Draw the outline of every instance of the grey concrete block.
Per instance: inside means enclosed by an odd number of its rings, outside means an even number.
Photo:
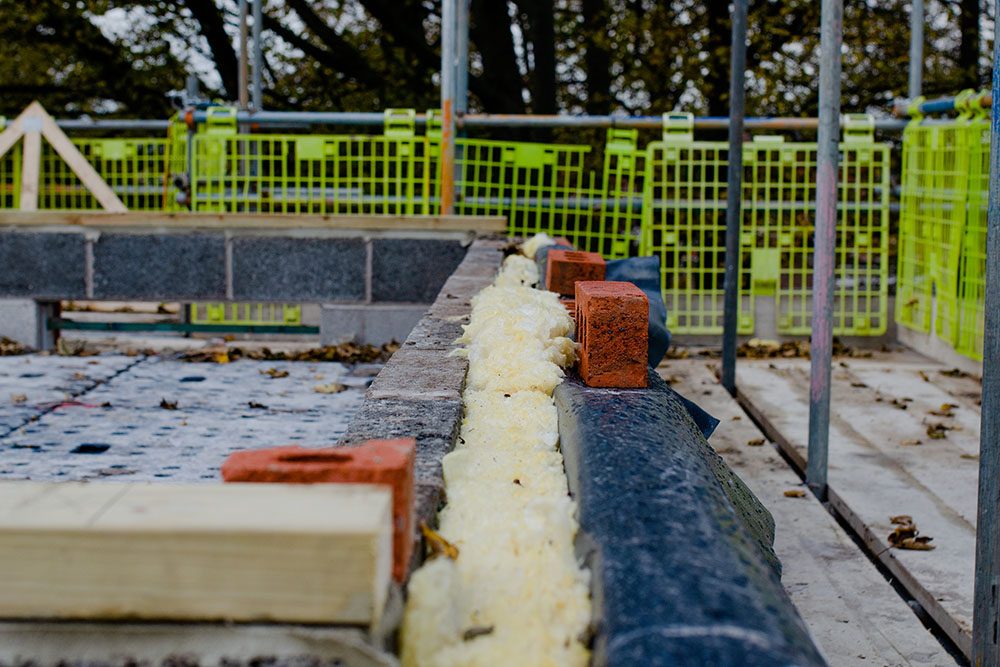
[[[465,257],[466,249],[457,241],[425,239],[377,239],[373,242],[372,275],[372,301],[413,302],[430,303],[434,300],[443,284]]]
[[[29,299],[0,299],[0,337],[5,337],[35,350],[47,350],[53,348],[55,344],[55,332],[46,329],[46,321],[48,317],[54,317],[58,315],[59,306],[58,302],[40,302]]]
[[[232,244],[233,298],[251,300],[360,301],[365,298],[365,242],[360,239],[335,238],[327,239],[308,239],[273,237],[248,237],[233,239]]]
[[[423,304],[356,304],[324,304],[322,308],[320,324],[320,337],[322,345],[337,344],[352,340],[379,346],[392,341],[404,341],[426,312],[427,306]]]
[[[0,296],[60,299],[82,298],[86,296],[85,267],[85,241],[82,234],[2,232],[0,239]]]
[[[705,456],[711,451],[689,413],[654,371],[649,374],[649,390],[592,389],[569,377],[553,393],[559,414],[560,442],[572,491],[579,504],[581,543],[591,566],[599,627],[594,646],[593,663],[609,665],[663,664],[820,665],[824,663],[765,553],[769,545],[753,532],[720,484],[718,474]],[[736,501],[758,503],[755,497]]]
[[[464,333],[462,323],[440,319],[428,316],[421,319],[419,323],[415,326],[406,339],[404,346],[410,346],[416,349],[451,351],[457,347],[454,341]]]
[[[94,245],[94,298],[165,299],[225,299],[225,242],[222,235],[131,234],[104,234]]]
[[[393,355],[376,378],[366,394],[367,399],[393,398],[417,400],[434,399],[448,399],[461,400],[461,394],[465,385],[465,378],[468,367],[468,359],[452,356],[443,350],[430,350],[404,346]]]

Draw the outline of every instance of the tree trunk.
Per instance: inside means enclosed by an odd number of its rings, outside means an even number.
[[[959,88],[977,88],[981,85],[979,61],[980,51],[979,34],[980,6],[980,0],[960,0],[960,12],[959,19],[960,41],[957,63],[959,74],[959,78],[957,82]]]
[[[582,0],[582,12],[584,16],[584,24],[583,33],[589,41],[585,47],[584,63],[586,78],[587,98],[584,105],[587,113],[595,115],[608,115],[612,108],[611,79],[611,50],[608,41],[607,28],[610,17],[610,11],[605,0]]]
[[[708,116],[724,116],[729,114],[729,83],[731,64],[731,19],[728,0],[706,0],[705,5],[708,33],[705,44],[705,51],[708,56],[704,64],[705,70],[701,91],[706,101]]]
[[[238,94],[238,59],[230,38],[225,31],[224,19],[222,13],[212,0],[185,0],[185,4],[199,24],[201,33],[206,39],[227,95],[231,99],[235,99]]]
[[[479,96],[486,111],[500,113],[525,113],[525,105],[522,96],[522,82],[514,46],[510,18],[507,12],[507,4],[498,0],[472,0],[470,12],[470,36],[481,56],[483,72],[480,83],[484,89],[493,92],[486,97]]]

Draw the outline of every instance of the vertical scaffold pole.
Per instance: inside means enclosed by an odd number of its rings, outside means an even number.
[[[745,110],[745,69],[747,14],[747,0],[734,0],[731,34],[731,68],[727,197],[725,273],[724,278],[724,310],[722,364],[722,384],[731,395],[735,395],[735,376],[737,327],[739,316],[739,288],[740,236],[742,186],[742,156],[743,122]]]
[[[834,266],[837,216],[837,195],[841,60],[843,9],[843,0],[823,0],[821,14],[821,53],[819,91],[819,116],[817,162],[817,205],[813,262],[813,304],[811,356],[809,433],[806,483],[823,499],[826,493],[830,411],[833,309],[835,283]]]
[[[995,28],[992,91],[989,198],[987,224],[985,285],[985,309],[979,474],[973,628],[972,665],[1000,665],[1000,611],[998,607],[998,574],[1000,570],[1000,539],[997,522],[1000,518],[1000,485],[997,478],[1000,473],[1000,21],[996,21]]]
[[[263,0],[253,0],[253,29],[252,33],[253,49],[252,92],[252,104],[254,112],[262,111],[262,69],[263,65],[261,33],[262,29],[262,10]]]
[[[239,20],[239,37],[240,53],[238,65],[238,103],[241,110],[247,110],[249,102],[248,95],[248,35],[247,28],[248,6],[247,0],[239,0],[238,10]]]
[[[924,0],[911,0],[910,33],[910,62],[908,96],[910,100],[914,100],[921,95],[922,82],[924,18]]]
[[[441,204],[440,211],[442,215],[450,215],[454,213],[455,119],[455,54],[457,21],[456,12],[458,0],[442,0],[441,53],[441,118],[442,122],[441,141],[440,178]]]
[[[469,24],[470,0],[457,0],[456,66],[456,92],[455,103],[456,113],[465,114],[468,110],[468,71],[469,49]]]

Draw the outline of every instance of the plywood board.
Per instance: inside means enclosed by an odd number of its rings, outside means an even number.
[[[782,583],[830,665],[956,665],[955,658],[951,657],[822,504],[809,492],[803,498],[785,496],[785,492],[805,490],[800,479],[732,397],[721,386],[703,358],[665,361],[659,368],[660,375],[671,380],[672,387],[721,420],[709,442],[771,512],[776,522],[775,550],[783,566]]]
[[[866,543],[868,548],[893,572],[963,652],[970,651],[975,546],[974,507],[977,484],[977,462],[960,458],[966,446],[949,440],[928,440],[925,433],[922,445],[903,445],[906,438],[926,431],[924,407],[941,399],[929,391],[917,372],[915,381],[906,370],[899,381],[886,377],[895,372],[888,361],[862,372],[862,364],[846,359],[847,368],[835,366],[832,397],[829,470],[830,502]],[[801,465],[807,455],[808,413],[808,360],[740,361],[736,380],[743,401],[781,446]],[[893,529],[890,516],[911,514],[921,534],[933,537],[934,551],[911,551],[890,549],[887,537]],[[893,406],[890,397],[913,398],[914,407],[903,410]],[[899,388],[914,396],[893,396]]]
[[[0,484],[0,568],[4,582],[0,589],[0,618],[28,618],[223,620],[373,625],[380,617],[389,588],[392,558],[391,529],[391,492],[386,488],[358,485],[205,484],[201,485],[9,482]]]

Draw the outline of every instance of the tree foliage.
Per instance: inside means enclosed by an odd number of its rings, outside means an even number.
[[[730,8],[727,0],[471,0],[469,103],[472,109],[501,113],[598,113],[657,114],[677,108],[707,115],[726,115],[729,95]],[[74,1],[0,0],[0,113],[15,114],[34,98],[60,116],[108,114],[136,117],[162,117],[170,110],[163,93],[182,87],[186,71],[197,71],[210,96],[233,101],[237,96],[237,0],[80,0]],[[438,105],[440,0],[264,0],[265,106],[272,109],[377,110],[389,107],[431,108]],[[815,0],[749,0],[747,110],[748,115],[815,115],[817,106],[820,3]],[[909,63],[909,2],[905,0],[845,0],[842,107],[846,111],[882,109],[906,92]],[[987,29],[994,7],[983,0],[928,0],[925,34],[924,89],[928,96],[988,85],[991,47]]]

